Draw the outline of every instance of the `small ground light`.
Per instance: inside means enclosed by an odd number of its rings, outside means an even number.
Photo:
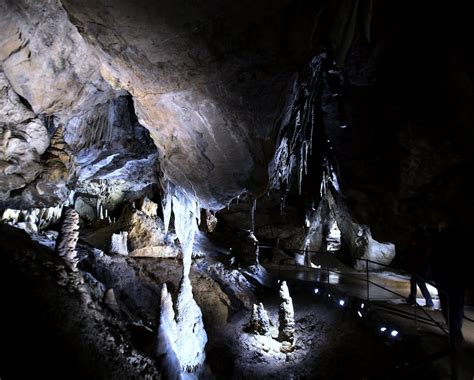
[[[384,332],[388,329],[385,327],[381,327],[380,330],[382,332]]]
[[[362,309],[366,306],[365,305],[363,302],[361,305],[361,309]]]
[[[359,311],[357,311],[358,316],[361,318],[362,318],[362,313]]]
[[[345,302],[344,300],[339,300],[339,304],[340,306],[344,306]]]
[[[314,291],[315,294],[318,294],[319,293],[319,289],[317,288],[315,288]]]
[[[328,294],[328,298],[332,297],[331,296],[331,294]]]
[[[391,336],[394,337],[396,337],[398,335],[398,331],[394,330],[391,331]]]

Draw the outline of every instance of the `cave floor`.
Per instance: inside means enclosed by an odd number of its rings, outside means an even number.
[[[251,315],[249,310],[241,310],[232,316],[225,327],[217,331],[209,331],[208,362],[213,374],[219,379],[379,379],[413,378],[442,379],[438,368],[430,364],[423,367],[406,370],[402,373],[396,369],[397,365],[410,359],[420,358],[425,355],[424,348],[415,334],[408,332],[400,339],[381,334],[376,328],[378,320],[370,317],[358,318],[354,301],[343,297],[346,302],[344,307],[340,305],[338,296],[329,299],[321,293],[318,297],[311,291],[313,287],[293,281],[289,286],[295,308],[296,342],[294,351],[288,354],[278,352],[279,344],[272,338],[246,333],[245,328]],[[278,336],[278,298],[275,292],[268,291],[260,296],[270,318],[274,323],[272,337]],[[435,336],[430,342],[440,345],[440,338]]]
[[[435,354],[449,348],[448,339],[439,328],[422,322],[428,318],[427,313],[436,322],[443,324],[444,320],[440,310],[439,299],[435,288],[428,286],[434,302],[434,310],[415,308],[408,305],[405,301],[410,291],[409,277],[398,273],[386,271],[382,272],[369,272],[369,280],[374,283],[369,285],[369,294],[372,304],[372,310],[376,312],[378,321],[385,321],[403,330],[410,335],[417,336],[420,343],[428,354]],[[361,300],[367,300],[366,273],[357,271],[340,263],[332,257],[323,263],[326,267],[320,268],[297,267],[293,265],[280,265],[264,264],[270,273],[282,279],[308,283],[322,291],[326,290],[345,296],[354,297]],[[465,341],[459,349],[458,360],[459,379],[471,380],[474,376],[474,364],[472,360],[474,356],[474,323],[466,319],[463,326],[463,334]],[[450,365],[449,356],[445,356],[433,362],[439,378],[450,378]],[[465,316],[472,320],[474,316],[474,306],[465,304]],[[418,295],[417,302],[420,306],[426,304],[418,288]],[[380,286],[389,289],[384,291]],[[329,273],[326,268],[330,269]]]
[[[444,379],[447,372],[445,364],[428,363],[419,368],[404,369],[402,373],[395,368],[403,362],[422,358],[445,343],[446,339],[438,334],[423,334],[410,323],[381,317],[379,313],[369,313],[368,308],[362,309],[360,298],[350,296],[341,291],[334,293],[335,283],[329,289],[322,286],[319,294],[314,293],[315,283],[291,279],[287,281],[294,304],[296,344],[292,353],[280,353],[280,343],[274,339],[250,334],[244,331],[251,314],[251,307],[221,304],[222,291],[216,283],[205,277],[206,266],[197,262],[192,273],[193,287],[203,312],[205,326],[208,336],[206,370],[201,378],[232,379],[394,379],[402,378]],[[102,336],[107,339],[109,330],[113,327],[114,334],[126,340],[131,336],[125,354],[133,350],[135,356],[153,357],[154,329],[159,298],[160,283],[166,282],[172,289],[177,287],[181,272],[181,261],[172,259],[137,259],[94,254],[94,249],[84,247],[83,275],[89,272],[109,287],[114,287],[121,313],[110,314],[100,300],[95,303],[94,315],[84,308],[75,314],[80,320],[98,315],[109,322],[97,322],[98,330],[91,331],[89,339],[98,347],[103,347]],[[39,295],[38,311],[45,309],[36,323],[40,326],[45,318],[50,318],[52,336],[57,333],[56,327],[62,327],[61,336],[70,337],[68,309],[75,310],[72,306],[64,308],[59,301],[75,302],[57,282],[54,265],[50,276],[40,277],[43,290]],[[27,261],[28,266],[21,273],[35,285],[36,274],[50,269],[41,262],[60,261],[50,250],[30,245],[23,236],[21,245],[4,235],[4,242],[10,244],[13,250],[2,258],[15,257],[11,265],[26,259],[25,252],[38,259]],[[250,304],[262,301],[273,323],[272,336],[278,335],[278,287],[268,288],[256,285],[255,292],[248,289]],[[394,338],[377,330],[382,321],[390,330],[395,328],[401,333]],[[6,292],[12,300],[9,309],[15,311],[15,306],[22,301],[16,298],[16,293]],[[134,331],[128,331],[129,326],[141,327],[140,332],[146,334],[138,341]],[[11,283],[12,272],[5,267],[5,285]],[[29,342],[32,347],[39,347],[44,340],[32,338]],[[30,315],[30,310],[24,313],[20,309],[8,320],[13,324],[18,313]],[[88,329],[76,331],[78,342]],[[105,353],[100,360],[113,362]],[[83,353],[85,363],[91,364],[87,355]],[[62,314],[49,312],[59,307]],[[110,368],[104,365],[103,372],[109,374]],[[50,300],[50,294],[57,294],[57,299]],[[94,365],[86,370],[93,371],[98,364]],[[45,367],[44,374],[52,370]],[[51,318],[57,314],[60,319]],[[332,297],[327,297],[330,289]],[[113,351],[111,357],[118,355]]]

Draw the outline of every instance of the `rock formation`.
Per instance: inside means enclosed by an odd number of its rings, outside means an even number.
[[[140,210],[130,206],[127,206],[118,221],[118,225],[122,226],[128,233],[127,237],[130,250],[130,256],[143,257],[168,258],[176,258],[179,254],[179,247],[175,245],[173,241],[167,238],[162,220],[156,214],[156,209],[157,205],[148,200],[145,200]]]
[[[290,296],[288,287],[285,280],[281,284],[279,292],[280,301],[279,310],[279,333],[278,338],[280,341],[287,342],[293,344],[295,340],[294,334],[295,332],[295,326],[294,315],[293,302]]]
[[[112,234],[111,241],[111,245],[110,252],[113,253],[124,255],[128,255],[127,240],[128,232],[123,231],[116,234]]]
[[[259,250],[258,241],[253,232],[249,230],[242,230],[238,232],[238,240],[234,249],[237,260],[240,265],[245,266],[259,265]]]
[[[167,379],[182,379],[182,369],[178,358],[176,344],[178,333],[173,306],[173,302],[170,294],[168,291],[166,284],[163,284],[161,292],[160,311],[156,349],[156,354],[158,357],[162,357],[162,366],[164,374]]]
[[[68,267],[72,271],[77,271],[78,258],[77,257],[76,245],[79,237],[79,216],[75,210],[69,207],[63,208],[62,224],[61,229],[56,242],[56,251],[59,256],[63,257]]]
[[[258,305],[256,304],[253,305],[251,316],[248,328],[250,332],[261,335],[270,335],[270,321],[267,312],[264,308],[263,304],[259,303]]]
[[[218,220],[214,213],[211,211],[206,209],[202,209],[201,212],[201,220],[200,229],[207,232],[213,232],[215,229],[217,225]]]
[[[191,266],[194,236],[197,230],[196,214],[199,210],[195,201],[187,194],[175,188],[172,199],[172,205],[174,216],[176,234],[179,240],[182,249],[183,271],[176,302],[176,324],[180,333],[177,338],[176,343],[176,351],[183,372],[190,373],[194,373],[200,370],[205,360],[205,353],[204,349],[207,342],[207,338],[202,319],[202,312],[193,297],[192,288],[189,276]]]

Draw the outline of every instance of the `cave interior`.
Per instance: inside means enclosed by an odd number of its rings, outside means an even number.
[[[45,377],[46,379],[472,379],[474,375],[474,283],[471,271],[472,199],[469,171],[472,167],[474,127],[474,55],[467,37],[471,35],[469,13],[457,8],[453,27],[442,29],[436,6],[405,1],[365,0],[188,1],[184,0],[1,0],[0,5],[0,290],[2,302],[0,380]],[[429,297],[422,293],[426,281]]]

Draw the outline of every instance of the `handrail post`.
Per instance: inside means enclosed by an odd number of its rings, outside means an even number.
[[[414,308],[414,317],[415,329],[417,329],[417,313],[418,305],[417,303],[416,296],[415,294],[415,299],[414,303],[415,301]]]
[[[368,302],[370,300],[369,289],[370,286],[369,277],[368,261],[366,259],[366,288],[367,294],[366,298]]]

